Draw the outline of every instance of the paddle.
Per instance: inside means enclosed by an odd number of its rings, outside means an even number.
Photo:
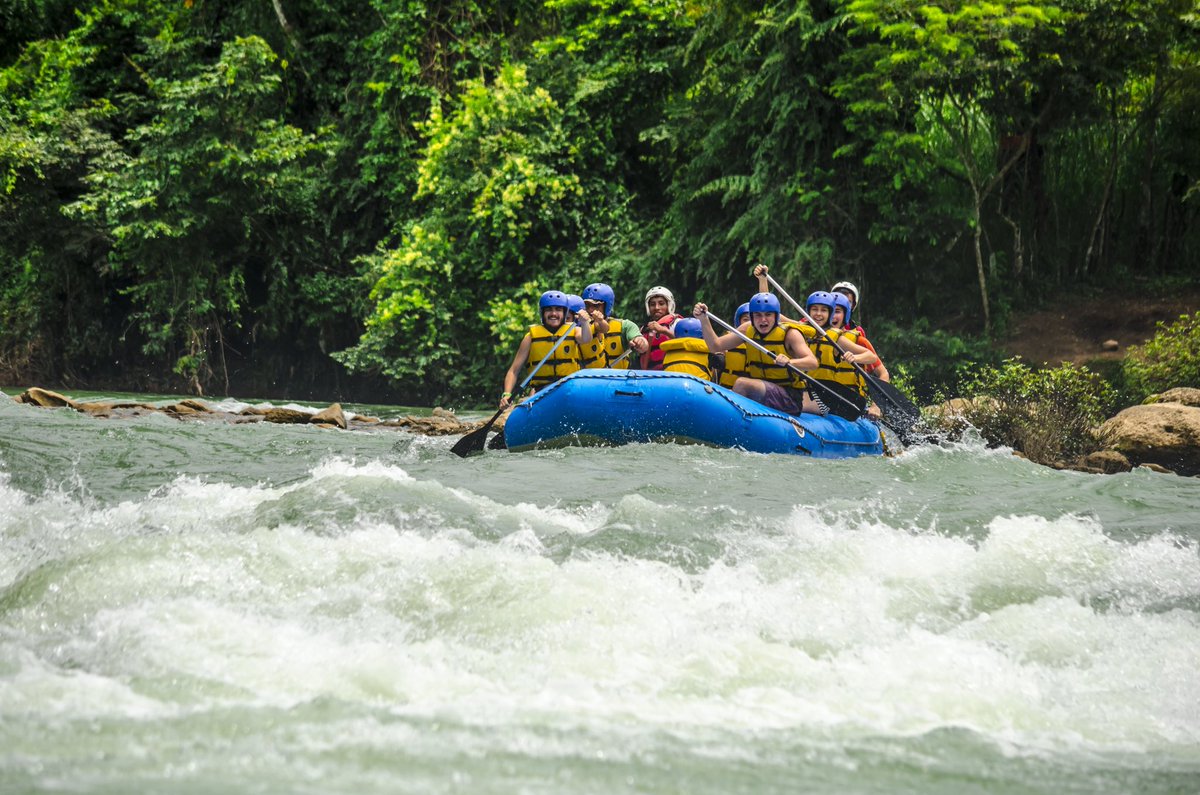
[[[837,399],[849,406],[856,415],[860,412],[859,407],[843,396],[801,370],[788,363],[785,368],[806,380],[810,386],[822,391],[823,400]],[[770,350],[721,319],[710,313],[706,313],[710,319],[739,337],[748,344],[754,347],[771,359],[775,356]]]
[[[857,362],[849,362],[859,375],[863,378],[872,397],[879,405],[886,422],[895,429],[902,438],[906,436],[913,425],[921,419],[920,409],[889,383],[870,375]],[[827,334],[821,326],[815,322],[805,309],[788,294],[774,278],[767,274],[766,279],[789,303],[796,308],[821,337],[827,338]],[[838,353],[840,359],[841,351],[836,344],[831,341]]]
[[[631,355],[634,351],[633,347],[629,347],[619,358],[608,364],[608,367],[611,368],[623,361]]]
[[[503,428],[487,443],[487,449],[494,450],[506,449],[506,442]],[[629,348],[619,357],[607,366],[612,367],[628,358],[634,352],[633,348]]]
[[[500,416],[506,409],[501,408],[480,428],[465,435],[451,448],[451,452],[461,457],[465,457],[483,451],[487,440],[487,433]],[[514,395],[522,392],[533,377],[562,344],[570,336],[575,325],[573,321],[567,325],[566,329],[548,352],[529,373],[516,389]]]

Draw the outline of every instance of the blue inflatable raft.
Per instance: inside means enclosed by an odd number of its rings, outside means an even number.
[[[680,373],[625,370],[592,369],[579,371],[547,387],[513,408],[503,430],[508,449],[515,451],[576,445],[617,445],[641,442],[677,442],[743,449],[754,452],[796,454],[828,459],[884,454],[880,427],[865,418],[852,422],[833,416],[824,417],[808,414],[792,416],[779,412],[706,380]]]

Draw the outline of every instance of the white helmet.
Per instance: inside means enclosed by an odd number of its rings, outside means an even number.
[[[851,281],[841,281],[833,286],[830,291],[835,292],[839,290],[848,290],[852,295],[855,307],[859,304],[859,290]]]
[[[650,297],[658,296],[666,298],[668,305],[668,312],[675,315],[676,307],[674,297],[670,290],[662,286],[656,286],[649,289],[645,296],[645,301],[646,315],[650,314],[649,303]]]

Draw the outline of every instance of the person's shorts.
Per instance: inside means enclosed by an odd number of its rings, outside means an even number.
[[[769,407],[788,414],[800,414],[803,403],[803,391],[787,387],[771,382],[764,381],[765,393],[762,400],[763,404]]]

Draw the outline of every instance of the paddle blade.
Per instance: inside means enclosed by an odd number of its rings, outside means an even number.
[[[912,432],[913,427],[922,419],[920,409],[888,382],[868,376],[867,381],[868,390],[882,413],[884,422],[895,431],[899,439],[907,446],[924,441],[923,436]]]
[[[466,457],[480,453],[484,450],[487,440],[487,433],[503,411],[503,408],[495,413],[488,422],[478,429],[467,434],[460,438],[451,449],[451,452],[460,457]]]
[[[487,443],[487,449],[492,450],[506,450],[507,448],[504,429],[503,428]]]

